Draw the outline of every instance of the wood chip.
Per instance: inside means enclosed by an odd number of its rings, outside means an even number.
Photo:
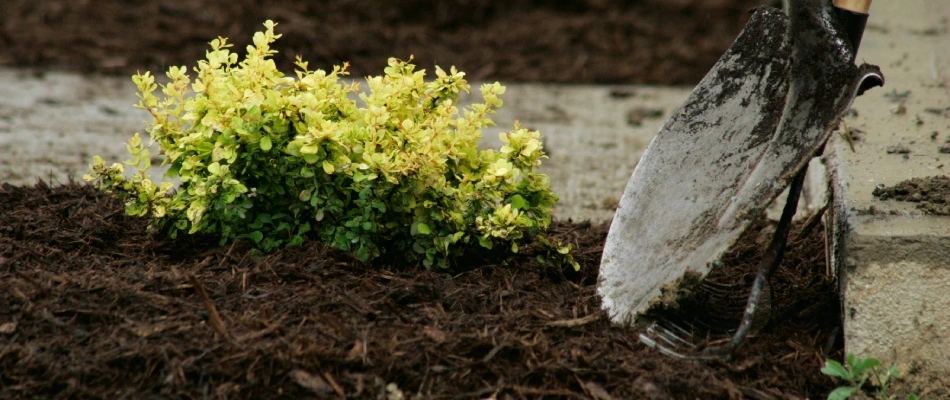
[[[186,277],[194,288],[207,312],[213,329],[218,333],[224,336],[229,337],[227,329],[215,305],[212,301],[203,287],[194,275],[189,273]]]
[[[566,327],[575,327],[585,325],[600,319],[601,315],[602,314],[596,313],[584,317],[565,320],[552,321],[546,324],[547,326]]]

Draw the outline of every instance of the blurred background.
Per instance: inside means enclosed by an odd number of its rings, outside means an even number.
[[[278,22],[277,33],[285,34],[275,47],[281,52],[275,57],[281,70],[291,72],[296,55],[310,62],[310,69],[325,69],[349,61],[353,77],[380,73],[389,56],[407,59],[411,55],[420,68],[455,66],[467,73],[470,80],[500,80],[506,82],[531,82],[690,85],[699,81],[743,27],[751,8],[766,3],[777,6],[778,1],[760,0],[457,0],[409,0],[395,1],[361,0],[312,1],[212,0],[4,0],[0,14],[0,66],[129,75],[137,71],[161,72],[171,65],[193,65],[208,50],[207,42],[219,36],[228,37],[240,53],[267,18]]]

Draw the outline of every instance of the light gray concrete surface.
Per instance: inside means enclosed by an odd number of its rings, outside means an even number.
[[[662,88],[638,86],[602,87],[551,85],[510,85],[508,89],[504,106],[500,109],[496,119],[499,126],[485,133],[483,145],[498,148],[497,132],[510,129],[515,119],[519,119],[523,127],[540,130],[549,158],[543,162],[541,170],[550,176],[552,189],[561,197],[554,214],[557,218],[581,221],[605,222],[612,218],[626,184],[642,153],[665,121],[666,117],[686,98],[692,88]]]
[[[942,154],[938,150],[950,137],[950,2],[942,0],[875,1],[858,59],[881,66],[887,81],[885,87],[868,92],[853,105],[857,115],[846,120],[850,127],[862,131],[853,152],[846,142],[837,137],[828,148],[827,164],[831,173],[834,193],[835,239],[833,249],[842,290],[846,351],[865,357],[877,357],[887,365],[895,361],[908,376],[906,383],[909,389],[919,388],[923,398],[950,398],[950,315],[950,217],[924,215],[910,203],[875,198],[872,193],[877,184],[890,186],[912,178],[947,174],[950,169],[950,154]],[[904,154],[887,152],[900,144],[911,152]]]
[[[86,171],[93,155],[98,154],[109,160],[116,162],[128,159],[124,143],[137,131],[142,131],[148,114],[131,106],[136,102],[135,91],[130,79],[91,77],[56,72],[38,73],[22,70],[0,69],[0,181],[16,185],[35,183],[37,179],[63,183],[71,176],[79,181]]]

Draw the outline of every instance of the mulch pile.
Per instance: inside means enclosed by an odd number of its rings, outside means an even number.
[[[581,272],[539,266],[527,245],[522,257],[461,260],[451,272],[383,261],[367,264],[313,242],[267,255],[256,254],[244,243],[220,246],[214,238],[188,237],[171,240],[147,230],[145,221],[124,216],[122,203],[85,185],[39,183],[33,187],[0,186],[0,398],[412,398],[771,399],[824,397],[836,384],[818,371],[827,357],[841,358],[840,311],[835,282],[827,275],[821,227],[795,231],[784,263],[771,282],[771,321],[728,362],[700,362],[669,358],[639,343],[640,328],[610,325],[594,289],[607,226],[574,221],[557,221],[555,236],[574,245]],[[388,56],[413,57],[421,68],[455,65],[471,78],[521,82],[696,84],[744,25],[752,0],[537,1],[470,0],[452,3],[424,0],[384,3],[369,0],[305,1],[198,1],[8,0],[0,17],[0,65],[126,75],[147,70],[159,73],[170,65],[193,65],[216,35],[231,37],[240,51],[267,17],[279,22],[278,64],[287,71],[298,54],[318,68],[349,61],[354,76],[380,73]],[[730,299],[743,299],[773,226],[762,222],[741,239],[716,281],[734,289]],[[736,324],[741,308],[732,302],[696,308],[695,315],[718,315],[718,323]]]
[[[568,222],[557,223],[555,236],[574,245],[582,271],[563,271],[539,265],[529,251],[517,259],[487,260],[451,271],[426,270],[416,266],[365,264],[313,242],[267,255],[256,255],[243,243],[220,247],[213,238],[189,237],[173,241],[148,230],[143,220],[125,216],[121,202],[88,186],[39,184],[34,187],[2,186],[0,201],[0,319],[0,397],[5,398],[225,398],[288,398],[327,397],[376,398],[396,391],[425,398],[744,398],[816,398],[831,390],[833,381],[818,372],[825,358],[840,353],[840,319],[834,283],[825,275],[824,248],[820,227],[792,242],[786,261],[772,282],[772,322],[728,363],[706,363],[669,358],[638,343],[638,329],[612,326],[600,308],[594,285],[607,226]],[[742,286],[755,272],[769,224],[750,230],[723,270]]]

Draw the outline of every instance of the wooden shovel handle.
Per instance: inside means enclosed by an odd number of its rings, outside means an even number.
[[[851,11],[857,13],[864,14],[868,14],[871,4],[872,0],[834,0],[833,3],[835,7],[841,9]]]

